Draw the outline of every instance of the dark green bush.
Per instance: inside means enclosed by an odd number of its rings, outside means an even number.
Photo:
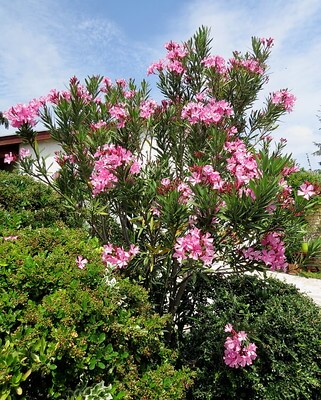
[[[5,232],[23,228],[28,226],[33,227],[50,227],[58,221],[63,221],[70,226],[75,226],[75,222],[71,217],[67,209],[63,205],[62,199],[48,186],[28,176],[13,172],[0,171],[0,235]]]
[[[190,296],[183,299],[180,311],[180,361],[197,371],[197,375],[188,395],[188,399],[203,400],[217,399],[226,400],[240,399],[277,400],[321,399],[321,310],[310,299],[299,293],[295,287],[273,279],[262,280],[253,276],[227,277],[213,276],[206,281],[200,278],[195,283]],[[223,359],[226,334],[223,329],[227,323],[231,323],[237,331],[243,330],[247,332],[251,342],[256,342],[258,356],[251,366],[235,369],[225,365]]]
[[[152,311],[146,290],[122,278],[114,285],[105,279],[105,268],[101,261],[101,252],[95,239],[87,239],[86,234],[79,230],[56,228],[20,229],[17,240],[0,241],[0,339],[1,343],[0,358],[0,399],[50,399],[73,398],[82,388],[95,387],[102,381],[107,386],[112,384],[113,399],[185,399],[185,386],[192,380],[187,370],[174,370],[175,354],[163,345],[163,332],[167,319],[156,314]],[[88,259],[88,263],[84,269],[79,269],[75,261],[78,254]],[[170,397],[165,396],[168,387]]]

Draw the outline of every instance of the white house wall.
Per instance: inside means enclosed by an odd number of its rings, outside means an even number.
[[[49,170],[49,174],[51,175],[55,173],[60,168],[59,166],[55,161],[55,152],[60,151],[61,147],[54,141],[50,139],[46,140],[45,140],[38,142],[39,150],[41,156],[46,158],[46,165]],[[23,148],[28,149],[33,157],[34,157],[34,153],[29,145],[24,144],[20,144],[20,149]]]

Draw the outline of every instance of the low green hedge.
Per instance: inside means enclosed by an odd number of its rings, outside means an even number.
[[[188,399],[198,400],[210,400],[214,399],[229,400],[235,399],[282,400],[300,399],[313,400],[321,399],[321,309],[305,296],[299,293],[295,287],[273,279],[262,280],[253,276],[227,277],[214,276],[204,280],[198,277],[189,296],[183,299],[180,314],[179,328],[180,328],[179,346],[181,363],[197,371],[197,375],[188,395]],[[224,364],[224,342],[228,334],[224,332],[224,326],[229,323],[238,331],[243,330],[248,333],[249,340],[257,345],[257,358],[252,365],[236,369]]]
[[[105,277],[105,268],[100,259],[101,255],[96,241],[87,239],[86,234],[79,230],[55,228],[21,229],[16,239],[8,240],[0,239],[0,343],[0,399],[79,399],[79,393],[90,393],[91,387],[106,391],[109,386],[113,399],[185,399],[185,386],[191,384],[191,375],[186,368],[174,369],[175,354],[163,345],[163,332],[167,319],[154,313],[148,301],[148,294],[143,288],[124,279],[113,282]],[[79,269],[75,261],[78,254],[89,260],[84,269]]]

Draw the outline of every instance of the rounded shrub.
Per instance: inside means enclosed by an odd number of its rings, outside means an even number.
[[[293,286],[274,279],[261,279],[256,276],[212,276],[206,279],[198,278],[188,295],[183,300],[180,310],[179,333],[179,343],[180,361],[196,371],[197,375],[188,395],[188,399],[198,400],[255,399],[261,400],[320,399],[321,387],[321,309]],[[230,323],[238,331],[246,331],[250,342],[254,342],[257,347],[257,356],[252,365],[233,369],[224,363],[224,343],[229,333],[224,332],[224,327]]]
[[[2,312],[0,316],[0,399],[44,399],[79,398],[78,393],[109,391],[108,398],[117,399],[185,399],[185,387],[191,383],[191,375],[186,368],[178,370],[174,369],[175,354],[163,345],[163,331],[168,319],[154,313],[148,301],[148,294],[143,288],[124,279],[116,279],[106,274],[105,266],[101,263],[101,251],[95,239],[88,239],[83,231],[56,227],[20,230],[17,237],[8,240],[0,239],[0,304]],[[81,264],[75,260],[79,255],[88,262]]]
[[[0,232],[11,231],[29,226],[32,227],[48,227],[61,220],[71,226],[75,226],[75,222],[70,216],[67,209],[63,206],[62,199],[47,185],[17,171],[12,172],[0,171]]]

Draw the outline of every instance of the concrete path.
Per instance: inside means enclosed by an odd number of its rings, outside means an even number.
[[[268,275],[281,280],[287,283],[295,285],[300,291],[306,294],[313,299],[315,303],[321,306],[321,279],[306,278],[300,276],[277,272],[267,272]]]

